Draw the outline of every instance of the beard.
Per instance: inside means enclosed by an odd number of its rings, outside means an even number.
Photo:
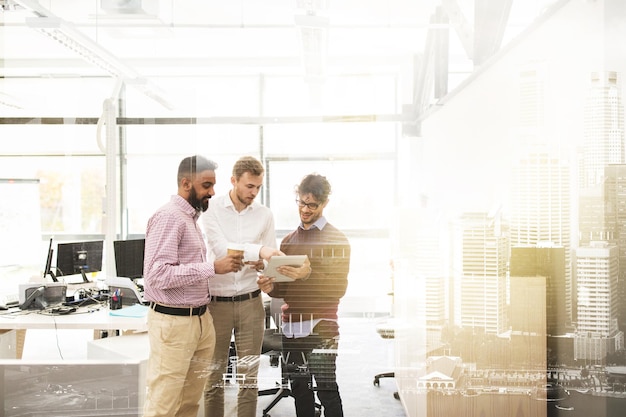
[[[209,196],[205,198],[199,199],[195,190],[192,186],[188,200],[189,204],[193,207],[198,211],[200,211],[204,212],[208,209],[210,196]]]
[[[251,205],[254,200],[254,198],[253,197],[252,199],[240,197],[237,193],[236,197],[240,203],[241,203],[246,207]],[[248,201],[249,200],[251,201]]]

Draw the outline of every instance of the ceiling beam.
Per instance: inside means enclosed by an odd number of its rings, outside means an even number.
[[[474,14],[474,47],[473,60],[474,66],[480,66],[490,57],[500,50],[504,34],[508,21],[513,0],[474,0],[475,9]]]
[[[418,121],[423,113],[432,105],[433,100],[437,100],[446,95],[448,91],[449,53],[449,29],[447,11],[441,6],[437,6],[430,19],[430,27],[427,32],[423,55],[416,57],[414,65],[415,71],[413,103],[403,108],[403,113],[407,121],[403,125],[403,136],[420,136],[421,129]]]
[[[457,0],[442,0],[441,7],[443,7],[451,25],[454,29],[469,59],[473,59],[474,51],[474,29],[463,13],[461,8],[459,5]]]

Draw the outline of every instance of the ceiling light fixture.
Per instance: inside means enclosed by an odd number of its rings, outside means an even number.
[[[89,38],[73,28],[61,19],[54,17],[37,17],[33,18],[26,18],[26,25],[46,35],[57,42],[81,56],[86,61],[102,69],[111,75],[129,80],[139,78],[139,74],[133,69],[121,62],[106,50],[93,41]]]
[[[295,16],[295,24],[298,29],[301,43],[301,54],[306,78],[323,78],[326,72],[326,66],[328,45],[329,18],[319,14],[328,8],[326,0],[296,0],[296,8],[305,11],[305,14],[299,14]]]
[[[26,18],[26,25],[44,34],[77,54],[86,61],[115,77],[120,78],[129,85],[137,88],[143,93],[171,110],[175,107],[159,92],[157,87],[131,67],[122,62],[113,54],[75,28],[68,22],[54,15],[39,5],[39,3],[28,0],[15,0],[22,6],[34,13],[37,17]]]

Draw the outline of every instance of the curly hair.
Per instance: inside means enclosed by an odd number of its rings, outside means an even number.
[[[326,177],[315,173],[313,173],[305,176],[296,188],[296,194],[301,195],[312,194],[316,200],[322,203],[327,201],[329,196],[331,193],[331,186]]]

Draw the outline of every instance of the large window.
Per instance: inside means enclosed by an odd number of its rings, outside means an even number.
[[[350,311],[370,310],[389,312],[389,210],[397,200],[397,147],[400,127],[398,122],[377,119],[378,115],[390,116],[396,113],[398,92],[395,77],[386,75],[328,77],[323,84],[309,84],[303,77],[281,76],[194,77],[186,79],[163,78],[158,81],[171,110],[130,85],[117,90],[111,80],[63,81],[63,88],[79,87],[84,91],[68,95],[56,94],[58,105],[77,117],[54,119],[59,114],[53,113],[21,123],[1,125],[2,137],[25,138],[7,144],[0,160],[0,177],[39,179],[40,222],[43,248],[50,235],[58,241],[106,237],[108,222],[115,221],[116,237],[142,237],[150,215],[176,192],[176,170],[181,159],[192,154],[201,154],[218,162],[216,194],[229,191],[232,165],[242,155],[252,155],[263,161],[267,169],[266,180],[259,200],[270,207],[274,213],[278,239],[298,225],[294,188],[304,175],[314,172],[327,176],[333,187],[330,203],[325,213],[329,220],[348,235],[353,248],[350,284],[345,308]],[[115,158],[115,169],[119,171],[119,181],[114,188],[118,206],[114,213],[108,213],[107,159],[106,150],[108,129],[102,118],[105,101],[112,97],[115,108],[116,131],[119,141]],[[88,84],[97,86],[98,95],[94,96]],[[36,83],[39,88],[48,88],[42,83]]]
[[[0,156],[0,178],[38,179],[41,213],[41,229],[44,234],[103,234],[103,209],[106,196],[104,151],[99,147],[95,125],[53,125],[29,124],[27,125],[0,125],[0,135],[8,140],[3,141],[3,152]]]

